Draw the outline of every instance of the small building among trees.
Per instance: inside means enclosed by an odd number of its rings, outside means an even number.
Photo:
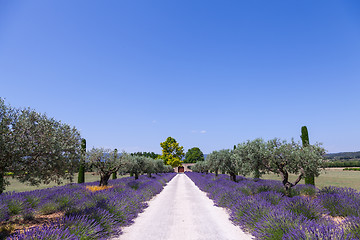
[[[183,163],[182,165],[178,167],[176,167],[174,168],[174,172],[181,173],[179,172],[184,172],[189,171],[187,172],[192,172],[191,167],[192,166],[196,164],[194,163]],[[183,171],[180,171],[181,166],[183,168]]]

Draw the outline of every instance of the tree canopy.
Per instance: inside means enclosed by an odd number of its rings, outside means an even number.
[[[153,159],[157,159],[161,156],[160,155],[153,152],[138,152],[134,153],[131,153],[131,155],[142,156],[149,157]]]
[[[214,151],[209,154],[208,154],[205,162],[208,164],[208,167],[210,171],[215,172],[216,176],[218,176],[218,172],[220,169],[220,167],[221,159],[218,151]]]
[[[135,180],[139,178],[139,175],[143,173],[147,173],[148,177],[151,177],[151,174],[156,173],[168,172],[172,172],[173,171],[172,167],[168,165],[164,165],[163,160],[161,159],[154,159],[152,158],[139,155],[130,155],[126,154],[124,160],[125,166],[123,170],[124,172],[129,173],[135,177]]]
[[[107,149],[101,148],[92,148],[87,154],[87,161],[93,166],[100,175],[100,181],[99,186],[104,186],[108,185],[108,181],[112,173],[119,171],[119,169],[125,166],[125,161],[123,160],[126,154],[124,151],[121,156],[118,154],[116,149],[114,150]]]
[[[189,149],[186,154],[185,156],[184,163],[195,163],[199,161],[204,161],[204,155],[202,151],[197,147],[192,147],[194,148]]]
[[[257,139],[253,141],[249,141],[246,143],[239,144],[234,151],[233,158],[241,168],[244,173],[253,173],[255,177],[259,177],[266,172],[270,172],[281,175],[282,182],[287,193],[289,194],[290,188],[298,184],[301,179],[307,175],[313,174],[312,175],[317,176],[320,174],[320,170],[323,165],[323,155],[325,154],[325,150],[319,144],[303,146],[293,140],[289,142],[275,138],[266,142],[261,139]],[[298,174],[297,179],[293,182],[289,182],[289,174]]]
[[[286,194],[290,194],[290,190],[293,186],[297,185],[302,178],[310,175],[319,176],[322,167],[324,163],[324,159],[325,149],[318,143],[311,145],[301,146],[301,144],[293,140],[289,142],[275,138],[266,142],[262,139],[257,139],[238,144],[233,150],[226,149],[218,151],[214,151],[208,155],[206,160],[203,165],[200,161],[191,170],[203,172],[209,170],[215,172],[221,171],[230,175],[231,180],[236,181],[236,174],[246,175],[253,174],[254,179],[260,178],[262,174],[270,172],[281,175]],[[298,176],[294,182],[289,182],[289,174],[297,174]]]
[[[298,143],[293,140],[289,143],[284,140],[282,141],[279,139],[273,139],[268,142],[268,150],[270,154],[268,160],[263,162],[263,168],[268,171],[279,174],[282,178],[282,181],[286,191],[289,195],[290,188],[296,185],[301,179],[307,175],[319,176],[321,167],[323,166],[323,155],[325,154],[325,150],[317,143],[314,145],[310,145],[303,147]],[[295,174],[299,174],[297,179],[292,183],[289,180],[289,173]]]
[[[41,183],[48,183],[52,180],[60,184],[64,178],[72,180],[73,173],[77,171],[80,158],[80,145],[81,139],[80,134],[75,128],[42,114],[30,109],[17,109],[5,104],[4,100],[0,98],[0,193],[5,189],[5,185],[8,183],[4,177],[5,172],[14,172],[13,176],[22,182],[27,182],[33,185],[37,185]]]
[[[262,139],[259,138],[254,140],[241,143],[236,146],[233,151],[232,158],[236,163],[240,174],[245,175],[252,173],[254,178],[260,178],[265,172],[261,165],[264,160],[269,157],[266,146],[266,142]]]
[[[184,153],[183,146],[180,146],[178,142],[173,138],[172,137],[168,137],[165,142],[159,143],[162,148],[162,155],[159,157],[164,160],[164,164],[167,165],[171,165],[172,167],[176,167],[180,166],[182,162],[182,158],[184,157]]]
[[[196,162],[196,164],[191,167],[192,171],[196,172],[207,173],[208,173],[208,172],[210,168],[206,161],[198,161],[200,162]]]

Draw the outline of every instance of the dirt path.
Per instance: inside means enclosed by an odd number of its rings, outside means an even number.
[[[227,240],[252,239],[251,235],[245,234],[239,227],[232,224],[226,211],[222,208],[216,207],[212,201],[184,174],[179,174],[171,180],[161,193],[149,202],[149,207],[135,219],[135,223],[130,226],[123,229],[123,234],[117,239],[126,240],[137,240],[142,239],[155,240]]]

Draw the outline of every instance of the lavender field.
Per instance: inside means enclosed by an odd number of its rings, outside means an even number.
[[[137,181],[132,177],[123,178],[109,181],[109,187],[101,189],[97,189],[98,182],[82,184],[71,184],[64,186],[19,193],[9,192],[0,195],[0,218],[1,234],[0,239],[105,239],[121,234],[120,228],[130,224],[133,220],[147,205],[146,201],[148,201],[162,190],[165,184],[175,176],[175,172],[167,174],[154,174],[152,178],[145,176],[141,176]],[[14,231],[13,225],[28,227]],[[46,221],[42,220],[47,216],[56,216]]]
[[[260,180],[256,182],[251,179],[247,179],[242,177],[237,176],[237,182],[230,181],[228,175],[220,175],[216,178],[214,174],[208,174],[189,172],[187,174],[201,190],[207,192],[209,197],[215,201],[216,205],[229,209],[231,213],[231,220],[245,231],[250,233],[257,239],[264,239],[268,240],[275,239],[303,240],[322,239],[332,239],[336,240],[355,239],[360,239],[360,193],[354,189],[346,188],[326,187],[319,189],[306,185],[300,185],[293,188],[291,197],[286,196],[281,182],[272,180]]]

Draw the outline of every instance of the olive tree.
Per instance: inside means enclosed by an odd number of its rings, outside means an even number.
[[[224,149],[217,152],[220,163],[219,161],[219,168],[221,171],[226,173],[229,174],[230,178],[232,181],[236,181],[236,176],[239,171],[238,165],[237,164],[232,157],[232,152],[228,149]]]
[[[144,173],[147,173],[147,175],[150,179],[152,176],[151,174],[155,173],[156,169],[156,164],[155,160],[149,157],[146,157],[144,163],[144,164],[142,169]]]
[[[267,171],[275,173],[280,175],[287,195],[290,195],[290,189],[299,183],[301,179],[305,176],[309,174],[313,174],[315,176],[319,176],[321,168],[323,164],[323,156],[325,153],[325,149],[320,146],[320,144],[310,145],[303,147],[301,147],[299,143],[295,143],[293,139],[289,144],[286,140],[281,141],[280,139],[274,139],[267,142],[267,149],[269,152],[269,159],[262,161],[262,167]],[[297,174],[298,176],[296,180],[293,183],[289,181],[289,174]]]
[[[209,171],[214,172],[215,172],[215,175],[218,176],[219,169],[220,167],[220,163],[221,161],[220,156],[218,151],[214,151],[207,155],[206,160],[207,165],[208,163]]]
[[[208,173],[209,169],[209,165],[208,165],[207,161],[200,161],[198,162],[197,162],[193,165],[191,169],[193,170],[191,171],[203,173]]]
[[[262,139],[259,138],[254,140],[241,143],[236,146],[232,152],[232,157],[233,161],[235,161],[240,174],[245,176],[252,173],[255,180],[261,177],[261,175],[265,173],[264,169],[262,167],[262,163],[268,159],[270,155],[268,150],[267,152],[267,147],[266,142]]]
[[[75,128],[42,114],[30,109],[15,109],[6,105],[3,99],[0,99],[0,194],[4,189],[7,182],[4,176],[6,172],[12,172],[14,177],[21,182],[26,182],[32,185],[37,185],[41,183],[47,183],[54,181],[60,184],[64,178],[72,180],[73,174],[77,171],[80,157],[80,146],[81,138],[79,133]]]
[[[4,176],[6,172],[13,171],[12,165],[15,163],[16,159],[15,153],[19,153],[15,151],[14,139],[14,135],[12,133],[12,127],[16,121],[16,111],[10,106],[5,104],[4,100],[0,98],[0,194],[5,190],[5,186],[9,184],[9,183]]]
[[[127,155],[125,162],[126,172],[130,173],[130,174],[134,175],[136,181],[136,179],[138,179],[140,174],[144,171],[144,167],[146,162],[148,158],[144,156],[132,155]]]
[[[91,166],[95,168],[97,172],[100,176],[100,181],[99,186],[106,186],[108,185],[108,181],[112,173],[119,171],[119,169],[124,167],[125,165],[125,161],[123,160],[127,154],[124,151],[121,156],[118,154],[116,150],[113,150],[101,148],[92,148],[91,150],[87,152],[87,160],[91,165]]]
[[[165,166],[163,160],[161,159],[155,159],[154,162],[155,168],[155,172],[156,174],[161,173],[167,172],[166,171]]]
[[[174,170],[172,166],[168,165],[164,165],[164,173],[170,173],[174,172]]]

